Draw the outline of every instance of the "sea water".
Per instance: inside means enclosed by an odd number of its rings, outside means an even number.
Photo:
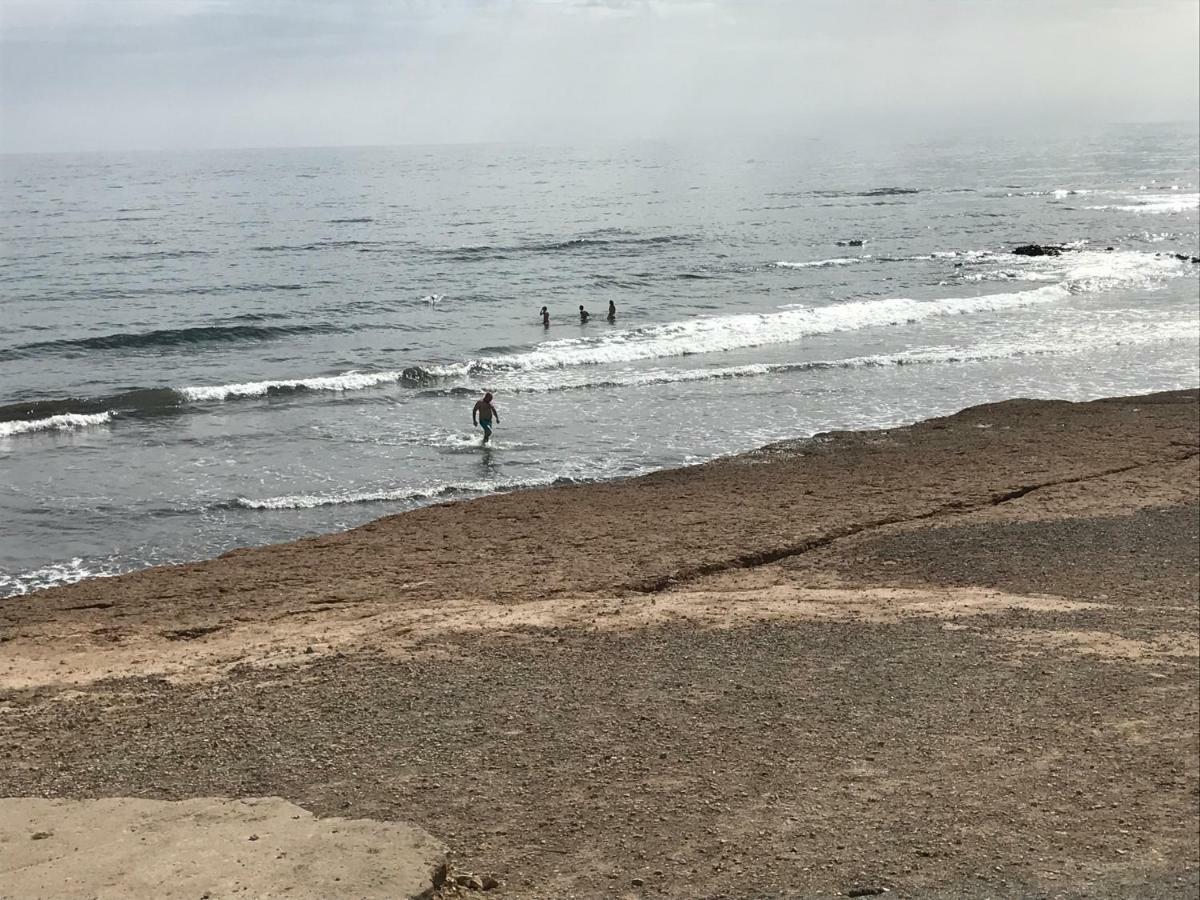
[[[1194,125],[1117,127],[1069,135],[976,135],[916,142],[838,138],[581,147],[512,145],[16,156],[0,160],[0,595],[344,528],[415,506],[524,487],[625,477],[828,430],[891,426],[1006,397],[1084,398],[1195,386],[1200,382],[1199,139]],[[501,419],[489,450],[471,425],[471,406],[485,389],[494,392]],[[1020,257],[1010,250],[1028,242],[1066,246],[1060,256]]]

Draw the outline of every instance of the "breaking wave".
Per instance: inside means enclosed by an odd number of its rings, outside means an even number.
[[[1030,262],[1021,270],[1032,274],[1031,280],[1056,280],[1035,288],[977,296],[924,300],[897,298],[848,301],[821,306],[791,306],[767,313],[701,316],[587,337],[547,341],[523,352],[497,348],[497,352],[463,362],[376,371],[351,370],[322,376],[171,388],[143,388],[101,397],[40,400],[0,406],[0,423],[33,422],[58,416],[115,414],[138,417],[179,412],[196,402],[214,402],[308,391],[351,392],[397,383],[408,387],[468,392],[472,389],[463,385],[441,388],[446,381],[476,375],[499,376],[598,365],[616,365],[798,342],[809,336],[914,323],[940,318],[998,312],[1054,302],[1071,295],[1131,287],[1153,289],[1166,278],[1191,273],[1195,267],[1172,256],[1133,251],[1080,251]],[[983,251],[934,253],[909,259],[960,258],[977,261],[990,255]],[[236,335],[271,326],[232,326]],[[177,333],[163,332],[156,339],[178,340]],[[18,433],[10,423],[7,433]],[[20,431],[35,430],[23,424]]]
[[[119,574],[113,566],[87,565],[82,558],[78,557],[67,562],[48,565],[34,570],[12,574],[0,572],[0,598],[26,595],[34,591],[75,583],[89,578],[110,577]]]
[[[837,257],[828,259],[802,262],[798,262],[780,261],[773,264],[776,268],[791,268],[796,269],[819,268],[850,265],[871,257]]]
[[[484,481],[471,481],[445,484],[417,489],[405,488],[359,492],[339,492],[311,495],[288,495],[258,499],[239,497],[219,507],[252,510],[289,510],[375,503],[402,502],[413,503],[510,491],[531,488],[586,483],[596,480],[561,476],[555,478],[512,480],[494,482]]]
[[[1027,291],[993,294],[979,297],[921,301],[904,298],[847,302],[821,307],[798,307],[771,313],[705,317],[650,326],[594,339],[580,338],[551,341],[529,351],[508,356],[484,357],[460,364],[432,367],[424,371],[435,377],[452,377],[475,374],[554,369],[583,365],[610,364],[718,352],[794,342],[813,335],[919,322],[932,318],[1008,310],[1064,298],[1071,292],[1065,284],[1055,284]]]
[[[1119,336],[1101,333],[1090,336],[1076,334],[1038,343],[1023,341],[994,342],[975,346],[934,348],[829,360],[661,370],[617,372],[598,379],[581,378],[574,381],[516,381],[503,387],[506,394],[545,393],[587,389],[618,388],[758,377],[770,375],[897,366],[951,364],[1092,352],[1102,349],[1196,340],[1195,320],[1189,319],[1138,325],[1128,324]],[[453,396],[478,394],[478,387],[454,385],[422,392],[423,395]]]
[[[50,416],[46,418],[16,421],[0,421],[0,438],[29,433],[45,431],[68,431],[107,424],[114,417],[111,411],[93,414],[63,414]]]
[[[72,397],[11,403],[0,407],[0,426],[72,415],[127,414],[140,417],[167,414],[176,411],[185,401],[179,393],[169,388],[144,388],[91,398]]]
[[[305,391],[354,391],[402,381],[406,377],[403,371],[360,372],[350,371],[341,374],[300,379],[265,380],[261,381],[211,386],[193,386],[181,388],[179,392],[183,399],[190,401],[222,401],[231,399],[260,397],[272,394]]]

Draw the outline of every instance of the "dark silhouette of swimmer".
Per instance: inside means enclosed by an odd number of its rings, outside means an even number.
[[[579,307],[579,311],[580,319],[581,323],[586,323],[589,318],[589,313],[585,309],[582,303]]]
[[[616,319],[616,307],[614,302],[610,299],[608,308],[607,321],[610,323],[614,323]]]
[[[548,328],[550,324],[550,320],[547,306],[543,306],[540,311],[541,320],[544,327]]]
[[[493,396],[489,391],[475,404],[472,414],[473,424],[481,427],[484,433],[482,444],[486,445],[490,439],[492,432],[492,423],[493,417],[498,425],[500,419],[499,414],[492,402]]]

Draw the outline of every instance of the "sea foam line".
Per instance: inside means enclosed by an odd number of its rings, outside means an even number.
[[[1028,291],[947,300],[919,301],[904,298],[847,302],[826,307],[786,309],[772,313],[703,317],[660,324],[600,338],[575,338],[548,342],[523,353],[478,358],[467,362],[415,369],[368,372],[349,371],[337,375],[180,388],[179,394],[189,402],[219,401],[258,397],[285,391],[356,391],[396,382],[458,377],[487,372],[530,371],[690,355],[797,341],[807,336],[877,326],[915,322],[934,317],[1003,310],[1049,301],[1066,295],[1066,288],[1057,284]]]
[[[62,414],[40,419],[11,421],[0,422],[0,438],[29,433],[45,431],[73,430],[107,424],[114,416],[110,411],[94,414]]]
[[[385,371],[365,373],[354,371],[349,371],[338,375],[313,377],[302,379],[271,380],[212,386],[192,386],[181,388],[178,392],[188,401],[219,401],[231,399],[259,397],[275,392],[307,390],[312,391],[349,391],[360,390],[399,381],[404,377],[401,371]]]
[[[1055,284],[1025,291],[993,294],[979,297],[921,301],[904,298],[847,302],[821,307],[798,307],[771,313],[705,317],[650,326],[597,340],[581,338],[552,341],[524,353],[495,357],[483,357],[466,363],[430,368],[429,373],[442,378],[491,372],[548,370],[581,365],[608,364],[718,352],[794,342],[809,336],[876,327],[908,324],[934,318],[1019,308],[1066,298],[1070,292],[1065,284]]]
[[[1126,203],[1091,205],[1084,208],[1091,210],[1129,212],[1140,214],[1164,214],[1191,211],[1200,208],[1200,193],[1161,193],[1159,194],[1133,194],[1126,196]]]
[[[544,479],[524,479],[493,482],[476,481],[452,483],[416,489],[398,489],[358,492],[343,492],[313,495],[286,495],[259,499],[238,497],[223,507],[265,511],[307,509],[334,506],[389,502],[416,502],[441,499],[454,496],[470,496],[555,485],[576,484],[597,479],[588,479],[561,476]]]
[[[819,268],[850,265],[862,261],[871,260],[869,256],[862,257],[839,257],[820,260],[796,262],[784,261],[779,261],[773,264],[776,268],[789,268],[796,269]]]
[[[818,307],[795,306],[768,313],[697,317],[611,333],[599,338],[569,338],[545,342],[528,351],[480,357],[464,362],[398,371],[360,372],[355,370],[328,376],[182,388],[179,393],[186,401],[219,401],[291,391],[355,391],[397,382],[416,383],[475,375],[556,370],[578,366],[613,364],[735,350],[796,342],[812,335],[908,324],[936,318],[1010,310],[1051,302],[1073,294],[1133,286],[1153,288],[1165,277],[1183,274],[1188,268],[1174,259],[1138,252],[1081,251],[1030,266],[1030,271],[1059,276],[1063,280],[1032,289],[970,297],[923,300],[900,298],[849,301]]]
[[[24,595],[34,591],[75,583],[90,578],[112,577],[118,573],[110,568],[89,568],[82,558],[77,557],[67,562],[52,564],[30,571],[11,574],[0,572],[0,598]]]
[[[1023,341],[998,341],[960,348],[944,347],[836,359],[783,363],[757,363],[729,366],[607,373],[599,379],[564,380],[560,377],[532,382],[522,374],[510,384],[502,382],[495,386],[507,394],[560,392],[585,389],[639,387],[824,371],[911,365],[965,363],[1048,355],[1070,355],[1110,348],[1164,344],[1197,340],[1197,323],[1195,319],[1178,319],[1141,325],[1127,324],[1119,335],[1105,334],[1082,335],[1076,332],[1038,343]],[[431,395],[477,394],[478,386],[457,384],[425,392]]]

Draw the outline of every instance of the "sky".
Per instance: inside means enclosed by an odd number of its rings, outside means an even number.
[[[0,152],[354,145],[510,141],[555,143],[619,139],[700,139],[730,135],[820,135],[823,131],[941,133],[958,128],[1055,128],[1078,123],[1196,120],[1200,103],[1200,2],[1191,0],[379,0],[0,0]]]

